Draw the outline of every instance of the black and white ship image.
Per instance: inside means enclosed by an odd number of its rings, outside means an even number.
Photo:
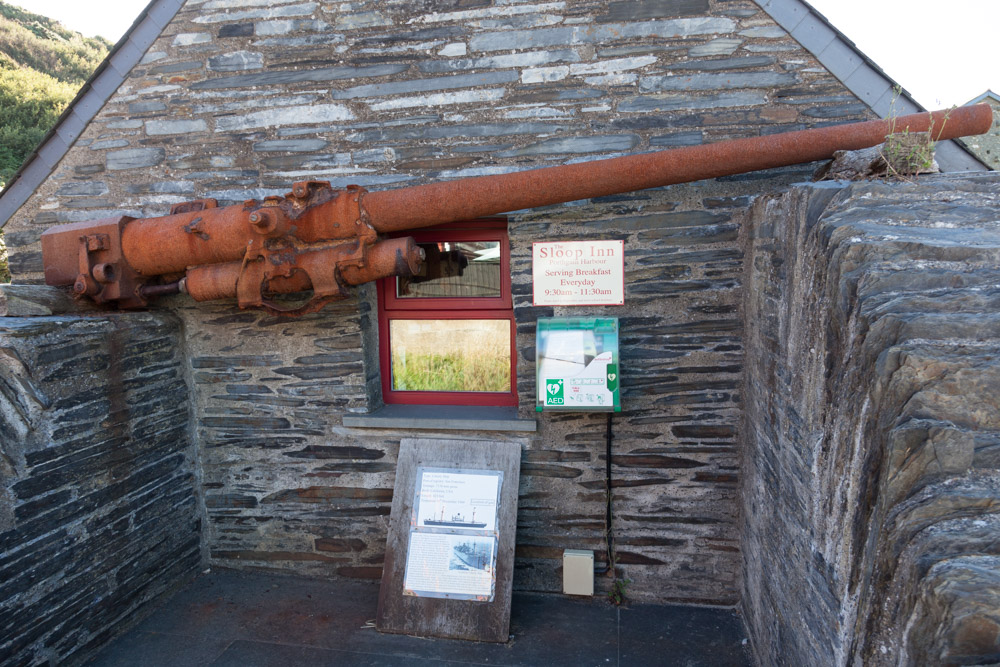
[[[442,509],[440,519],[424,519],[424,526],[435,527],[475,528],[485,528],[486,522],[475,522],[475,510],[474,508],[471,520],[466,520],[461,513],[454,514],[451,519],[446,521],[444,518],[444,510]]]
[[[464,542],[453,547],[451,561],[449,565],[449,570],[478,570],[489,571],[491,563],[492,542],[475,540]]]

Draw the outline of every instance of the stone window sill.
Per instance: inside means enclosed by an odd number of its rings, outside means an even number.
[[[536,420],[519,418],[515,407],[448,406],[432,405],[406,405],[394,404],[385,406],[369,414],[347,414],[342,417],[344,427],[365,428],[449,430],[502,431],[534,432],[537,428]]]

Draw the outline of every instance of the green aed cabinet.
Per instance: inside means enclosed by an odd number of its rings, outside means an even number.
[[[540,318],[537,323],[536,342],[536,372],[537,388],[536,411],[614,411],[621,412],[619,385],[619,318],[581,318]]]

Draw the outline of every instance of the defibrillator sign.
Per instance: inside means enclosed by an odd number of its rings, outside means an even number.
[[[535,410],[620,411],[618,356],[618,318],[540,318],[538,322],[536,341],[536,360],[538,395]]]

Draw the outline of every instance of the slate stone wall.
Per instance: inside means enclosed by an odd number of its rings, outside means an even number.
[[[982,100],[993,108],[994,119],[989,132],[983,135],[964,138],[962,141],[976,156],[993,170],[1000,170],[1000,100],[993,96],[989,96]]]
[[[743,429],[743,608],[760,664],[888,665],[985,664],[1000,658],[1000,576],[997,535],[1000,528],[1000,323],[996,316],[1000,295],[1000,177],[986,175],[962,178],[922,178],[914,183],[827,184],[797,188],[785,196],[759,202],[747,227],[746,358]]]
[[[724,140],[865,118],[867,109],[750,0],[701,0],[510,3],[483,0],[339,3],[191,0],[180,12],[48,180],[5,228],[17,280],[40,281],[39,233],[49,225],[111,215],[160,215],[180,201],[211,196],[225,204],[287,192],[292,181],[313,178],[384,188]],[[510,219],[522,416],[533,415],[534,319],[541,315],[606,313],[622,317],[624,413],[615,417],[615,496],[620,554],[635,599],[734,603],[739,590],[737,430],[742,349],[739,304],[743,257],[737,239],[741,216],[756,195],[785,187],[810,172],[801,167],[511,214]],[[379,407],[371,289],[354,299],[294,323],[219,305],[170,300],[184,320],[208,515],[207,536],[213,564],[376,579],[380,571],[398,440],[409,433],[343,428],[341,415]],[[524,446],[516,586],[536,590],[559,591],[562,548],[602,548],[604,417],[544,415]],[[585,238],[626,239],[626,306],[616,309],[533,309],[528,278],[530,241]],[[498,436],[492,433],[427,432],[426,437]]]
[[[200,517],[195,484],[195,454],[189,432],[189,407],[178,320],[164,314],[105,316],[0,317],[0,663],[26,665],[78,663],[141,613],[140,608],[192,577],[201,562]]]

